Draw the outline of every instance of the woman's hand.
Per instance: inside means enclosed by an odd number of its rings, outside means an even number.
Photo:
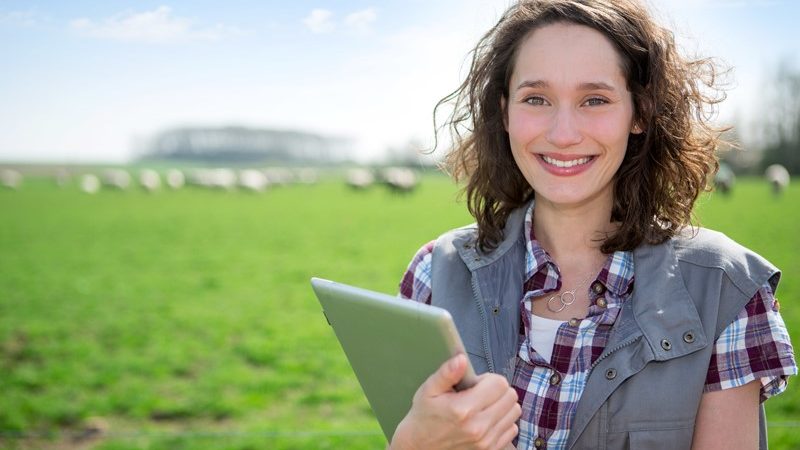
[[[391,450],[444,449],[454,449],[497,450],[507,448],[518,432],[516,422],[522,413],[517,401],[517,394],[504,377],[496,374],[483,374],[479,376],[475,385],[467,390],[456,392],[453,388],[465,374],[467,363],[466,355],[460,354],[446,362],[420,386],[415,395],[410,411],[397,427],[390,446]]]

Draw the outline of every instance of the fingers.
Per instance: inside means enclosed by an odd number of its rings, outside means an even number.
[[[445,393],[454,391],[453,387],[463,378],[466,372],[467,364],[467,360],[465,354],[459,354],[448,360],[435,372],[425,381],[418,391],[418,394],[430,397],[434,397]]]
[[[455,401],[454,406],[457,410],[470,410],[474,412],[479,412],[498,402],[505,395],[510,391],[514,396],[514,401],[516,401],[516,394],[514,390],[510,388],[506,379],[500,375],[487,373],[479,376],[475,385],[471,388],[465,391],[460,392]]]
[[[517,401],[518,396],[515,390],[511,388],[506,388],[502,396],[497,401],[490,405],[474,418],[476,430],[485,430],[485,432],[480,438],[481,443],[480,448],[501,448],[512,440],[517,433],[517,427],[516,423],[521,414],[521,408]]]

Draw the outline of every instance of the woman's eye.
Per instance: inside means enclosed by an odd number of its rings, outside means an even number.
[[[585,104],[589,106],[597,106],[607,104],[608,102],[605,98],[594,97],[587,100],[586,100]]]
[[[531,105],[536,106],[541,106],[546,104],[546,103],[543,97],[537,96],[533,96],[525,99],[524,102]]]

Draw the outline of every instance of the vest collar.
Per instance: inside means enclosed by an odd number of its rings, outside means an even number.
[[[477,233],[475,233],[476,225],[467,226],[461,230],[470,231],[462,234],[454,239],[454,243],[459,255],[470,271],[474,272],[479,269],[495,262],[508,252],[515,245],[524,245],[525,239],[523,235],[525,216],[526,212],[534,200],[532,199],[510,213],[505,225],[503,235],[503,239],[496,248],[486,253],[479,250],[477,243]],[[524,274],[525,267],[520,267]]]

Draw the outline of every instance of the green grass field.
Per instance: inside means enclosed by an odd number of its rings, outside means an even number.
[[[353,192],[333,178],[316,185],[278,188],[260,195],[190,189],[152,194],[139,191],[83,194],[74,186],[59,190],[46,181],[28,181],[20,191],[0,191],[0,448],[120,449],[251,449],[382,448],[385,442],[357,383],[307,283],[311,275],[331,278],[381,291],[395,292],[404,268],[418,247],[442,232],[470,221],[463,205],[455,201],[456,189],[445,177],[429,175],[412,195],[394,195],[379,187],[365,192]],[[767,257],[784,270],[778,296],[794,342],[800,342],[800,186],[794,185],[784,197],[774,198],[764,183],[741,180],[731,197],[710,196],[702,199],[697,211],[702,224],[722,231]],[[792,382],[788,392],[768,402],[771,448],[800,448],[800,389]]]

